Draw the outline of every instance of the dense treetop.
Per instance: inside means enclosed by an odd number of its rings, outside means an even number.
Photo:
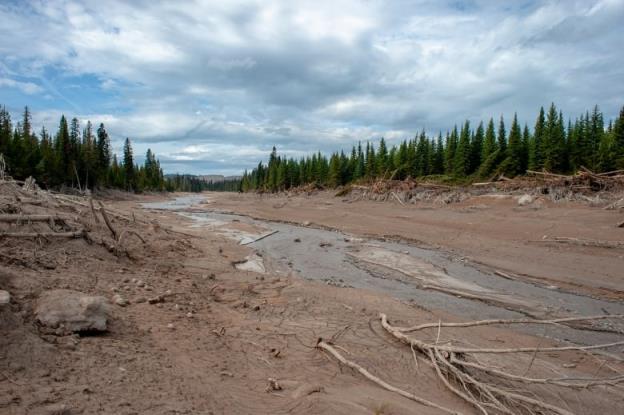
[[[110,187],[133,191],[152,190],[161,191],[167,187],[160,164],[153,153],[148,148],[144,164],[140,166],[135,165],[130,140],[126,139],[123,151],[123,160],[119,162],[116,155],[112,154],[109,135],[102,123],[95,131],[90,121],[81,129],[78,119],[74,118],[68,122],[65,116],[61,117],[57,131],[53,136],[44,128],[37,135],[32,129],[30,110],[25,106],[22,119],[13,127],[10,115],[4,106],[0,106],[0,153],[4,158],[9,174],[17,179],[24,179],[30,176],[34,177],[41,186],[48,187],[69,186],[79,188]]]
[[[473,125],[468,121],[432,138],[423,131],[413,138],[389,147],[383,137],[376,146],[372,142],[359,143],[347,154],[343,151],[333,153],[328,157],[319,152],[297,160],[279,156],[274,146],[267,164],[261,162],[252,170],[244,173],[242,180],[209,183],[190,175],[165,176],[154,153],[148,148],[143,166],[135,164],[131,141],[126,137],[121,161],[112,153],[109,135],[102,123],[95,129],[89,121],[83,128],[75,117],[70,122],[63,115],[53,136],[43,127],[39,134],[33,131],[30,110],[25,108],[21,119],[14,125],[5,107],[0,106],[0,151],[10,174],[18,180],[32,175],[44,187],[120,188],[131,191],[162,190],[279,191],[306,184],[335,187],[362,180],[417,178],[421,177],[442,178],[459,182],[482,179],[501,174],[511,177],[524,174],[528,170],[543,170],[556,173],[571,173],[583,166],[597,172],[624,169],[624,107],[616,119],[605,124],[604,116],[597,106],[574,120],[566,120],[553,103],[547,110],[540,108],[534,126],[520,125],[515,113],[508,126],[503,116]]]
[[[242,190],[279,191],[306,184],[334,187],[361,180],[369,180],[381,178],[398,179],[438,176],[457,181],[475,180],[501,174],[511,177],[523,174],[528,170],[543,170],[556,173],[571,173],[583,166],[597,172],[624,169],[624,107],[616,119],[605,126],[604,117],[597,106],[574,120],[565,121],[563,114],[552,104],[546,112],[542,107],[531,130],[528,125],[521,126],[515,113],[508,127],[502,115],[497,122],[492,118],[486,123],[481,122],[475,127],[467,121],[447,132],[444,139],[441,132],[435,137],[429,137],[424,131],[409,140],[405,140],[389,149],[385,140],[381,139],[377,147],[368,142],[364,146],[360,143],[352,148],[350,153],[337,152],[328,157],[318,153],[298,160],[284,158],[278,155],[274,146],[267,165],[260,163],[250,172],[245,172],[241,185]]]

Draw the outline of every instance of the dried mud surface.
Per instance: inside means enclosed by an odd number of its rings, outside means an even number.
[[[556,237],[563,237],[624,243],[624,229],[616,226],[624,220],[624,209],[605,210],[603,206],[594,206],[586,202],[554,202],[539,197],[531,204],[523,206],[518,205],[518,196],[506,194],[487,194],[463,197],[460,202],[445,204],[419,202],[404,206],[395,201],[381,202],[366,200],[354,200],[348,197],[335,197],[333,192],[317,192],[312,195],[268,195],[221,193],[210,193],[208,208],[252,216],[257,218],[297,223],[310,222],[312,226],[327,227],[358,235],[408,240],[426,247],[439,248],[500,271],[509,272],[512,276],[567,288],[572,291],[619,300],[624,299],[624,245],[618,248],[610,248],[554,243],[546,241]]]
[[[477,411],[447,390],[421,358],[415,359],[410,349],[392,339],[379,325],[378,314],[384,311],[397,326],[462,319],[439,310],[433,312],[391,296],[366,289],[336,287],[267,265],[263,273],[236,268],[256,252],[251,246],[238,245],[227,232],[253,239],[267,230],[244,224],[212,223],[212,227],[227,227],[220,232],[170,211],[145,211],[138,203],[160,200],[162,195],[120,201],[106,200],[105,207],[133,219],[111,218],[114,228],[135,230],[146,242],[130,237],[123,246],[128,255],[117,255],[103,244],[89,243],[85,239],[35,240],[0,239],[0,288],[11,293],[11,305],[0,308],[0,414],[270,414],[278,413],[341,414],[436,414],[440,412],[379,388],[314,347],[320,338],[333,341],[347,357],[390,383],[468,415]],[[512,218],[532,216],[541,212],[511,210],[494,203],[487,215],[450,212],[445,222],[435,213],[404,209],[390,205],[348,204],[329,198],[286,200],[281,208],[273,208],[278,199],[211,194],[211,207],[279,220],[306,221],[363,234],[398,235],[463,250],[476,260],[520,273],[520,265],[536,248],[521,241],[536,236],[549,218],[519,221]],[[66,288],[111,298],[116,292],[131,302],[125,307],[113,305],[108,332],[95,335],[56,336],[42,332],[33,321],[33,308],[39,295],[47,289]],[[622,289],[616,270],[622,263],[622,252],[571,248],[550,247],[521,274],[560,281],[575,264],[570,283],[579,283],[581,275],[600,263],[592,284],[578,284],[595,294]],[[492,365],[533,376],[613,376],[624,371],[621,362],[574,351],[483,358]],[[526,387],[535,396],[576,413],[617,413],[624,405],[621,386],[574,390],[543,385]],[[549,346],[553,341],[501,328],[485,327],[474,329],[430,330],[422,334],[424,340],[444,342],[452,340],[489,347]],[[94,222],[89,207],[64,205],[55,207],[34,207],[27,213],[56,213],[89,227],[96,241],[108,238],[105,224]],[[595,225],[579,224],[580,231],[604,238],[617,236],[593,230],[595,226],[607,227],[614,217],[598,214],[590,216]],[[477,222],[484,235],[470,251],[470,235]],[[564,222],[571,223],[587,210],[572,207]],[[163,301],[152,304],[143,300],[167,293]],[[278,380],[281,390],[269,389],[269,378]],[[516,251],[520,252],[501,260],[501,252]],[[494,218],[507,217],[505,224]],[[498,236],[501,228],[507,239]]]

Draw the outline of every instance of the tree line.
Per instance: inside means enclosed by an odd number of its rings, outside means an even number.
[[[177,191],[190,192],[215,191],[240,191],[241,187],[241,180],[236,178],[226,178],[223,180],[206,180],[203,178],[198,176],[186,174],[172,174],[170,175],[166,175],[166,179],[170,186]]]
[[[388,148],[385,138],[381,138],[377,148],[369,142],[363,147],[361,143],[351,149],[351,153],[336,152],[327,157],[320,152],[298,160],[279,156],[274,146],[266,165],[261,162],[251,172],[245,171],[241,183],[241,190],[279,191],[306,184],[335,187],[362,180],[430,177],[451,180],[459,182],[490,177],[501,174],[512,177],[524,174],[528,170],[543,170],[555,173],[573,173],[583,166],[597,172],[624,169],[624,106],[617,118],[605,125],[604,116],[597,106],[574,120],[565,122],[564,116],[553,103],[547,111],[541,107],[532,130],[528,125],[521,126],[514,114],[508,131],[503,115],[496,123],[492,117],[487,123],[481,122],[474,129],[467,120],[459,128],[455,126],[443,136],[441,132],[435,137],[430,137],[423,131],[415,137]]]
[[[66,186],[81,188],[115,188],[131,191],[153,190],[158,191],[175,189],[174,184],[166,180],[155,154],[148,148],[144,164],[140,165],[135,163],[130,139],[126,138],[123,149],[123,155],[120,161],[111,149],[110,138],[103,123],[95,130],[89,120],[82,129],[77,117],[68,122],[65,116],[61,116],[57,131],[52,135],[43,127],[38,135],[33,130],[30,110],[25,107],[22,117],[14,127],[9,113],[4,106],[0,106],[0,152],[3,156],[8,174],[19,180],[23,180],[32,175],[42,187],[55,188]]]

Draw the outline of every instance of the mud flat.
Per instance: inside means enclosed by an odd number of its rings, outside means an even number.
[[[464,380],[476,379],[492,391],[516,391],[525,403],[510,400],[511,413],[522,413],[528,404],[533,413],[618,413],[624,404],[622,348],[619,319],[576,322],[574,328],[550,323],[533,327],[523,324],[459,327],[446,324],[474,318],[587,315],[619,312],[619,305],[602,298],[598,300],[515,278],[504,278],[455,250],[374,234],[379,225],[370,217],[360,231],[339,228],[350,223],[345,211],[335,208],[336,199],[319,200],[319,209],[328,215],[323,221],[306,210],[310,202],[302,199],[300,209],[260,220],[263,198],[256,207],[237,202],[237,207],[250,209],[238,215],[220,213],[219,198],[234,198],[238,195],[179,195],[177,200],[166,195],[127,196],[91,201],[87,198],[45,192],[8,181],[1,182],[0,202],[4,210],[0,232],[0,413],[14,414],[290,414],[398,414],[483,413],[446,385],[461,385],[457,378],[434,369],[434,362],[453,365]],[[60,295],[76,297],[72,311],[63,300],[52,304],[62,316],[106,318],[106,324],[73,333],[70,325],[57,326],[44,316],[46,299]],[[426,328],[404,333],[421,344],[413,348],[396,338],[399,329],[426,324]],[[590,351],[579,345],[615,338],[617,343]],[[484,350],[512,350],[503,354],[477,354]],[[358,205],[347,214],[356,215],[366,211]],[[459,365],[443,356],[468,359]],[[396,217],[409,216],[410,210],[396,210]],[[543,405],[554,405],[567,410],[554,412]],[[293,201],[277,199],[284,210]],[[102,306],[80,308],[95,301]],[[433,361],[427,351],[443,357]],[[390,389],[371,379],[381,379]],[[500,379],[501,372],[514,375]]]
[[[426,249],[407,242],[393,242],[355,235],[336,230],[265,220],[213,211],[213,193],[205,198],[198,196],[185,196],[166,202],[143,204],[146,209],[173,211],[194,222],[191,227],[217,233],[255,249],[243,262],[236,265],[238,269],[287,275],[291,274],[340,288],[352,287],[387,294],[413,305],[464,319],[523,318],[565,318],[583,315],[624,314],[624,303],[568,292],[552,285],[536,284],[528,280],[506,278],[483,269],[465,258],[441,249]],[[519,331],[587,345],[617,341],[624,332],[623,322],[598,321],[578,328],[560,327],[549,328],[545,334],[543,328],[532,326],[518,326]]]
[[[613,248],[549,242],[560,237],[591,241],[624,242],[624,228],[616,227],[624,218],[624,209],[605,209],[606,205],[594,205],[589,202],[553,202],[544,197],[534,197],[532,204],[519,205],[520,195],[494,193],[467,197],[456,203],[419,202],[404,206],[396,202],[381,202],[335,197],[333,192],[317,192],[311,195],[301,194],[285,196],[224,193],[210,193],[210,202],[202,206],[216,210],[248,215],[260,219],[298,223],[310,222],[313,226],[340,230],[346,233],[385,239],[410,241],[418,246],[441,249],[454,255],[505,273],[514,278],[521,278],[597,297],[624,300],[624,247]]]

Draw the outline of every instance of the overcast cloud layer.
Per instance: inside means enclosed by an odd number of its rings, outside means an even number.
[[[276,145],[281,152],[294,156],[320,150],[348,149],[358,140],[404,140],[423,128],[435,134],[467,119],[474,121],[517,111],[520,119],[533,124],[538,107],[554,101],[568,115],[575,116],[597,103],[608,117],[614,117],[624,102],[624,0],[506,1],[471,0],[461,1],[320,1],[162,1],[14,1],[0,2],[0,100],[17,116],[26,103],[32,107],[36,124],[55,129],[61,113],[106,124],[118,150],[124,137],[130,137],[138,155],[150,147],[158,154],[166,172],[216,173],[235,174],[254,166]]]

